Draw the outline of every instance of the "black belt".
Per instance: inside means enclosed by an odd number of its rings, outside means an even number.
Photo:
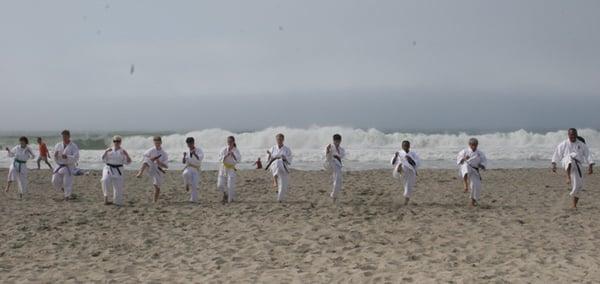
[[[106,163],[106,165],[110,167],[111,174],[114,174],[113,169],[116,169],[118,171],[119,175],[122,175],[122,173],[120,169],[121,167],[122,169],[123,165],[113,164]]]
[[[67,168],[68,170],[69,175],[72,175],[70,168],[69,169],[68,165],[62,164],[57,164],[59,165],[54,172],[54,174],[58,173],[58,171],[62,168]]]
[[[574,161],[577,168],[578,173],[580,178],[582,178],[583,177],[582,172],[580,167],[580,163],[577,159],[573,158],[571,159]]]
[[[15,158],[13,162],[13,165],[17,164],[18,172],[21,173],[21,165],[26,163],[26,161],[19,160]]]

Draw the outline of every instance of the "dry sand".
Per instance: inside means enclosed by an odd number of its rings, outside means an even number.
[[[74,192],[78,198],[70,202],[61,201],[61,195],[50,188],[50,171],[30,171],[30,193],[25,200],[18,200],[15,191],[0,194],[0,282],[98,282],[196,282],[200,283],[223,282],[355,282],[475,283],[530,282],[567,283],[600,281],[600,209],[598,205],[600,180],[598,175],[586,178],[587,186],[578,210],[571,210],[563,174],[552,175],[548,170],[526,169],[522,170],[492,170],[484,173],[484,189],[480,208],[469,208],[455,170],[421,170],[413,205],[403,206],[399,182],[391,177],[391,170],[345,172],[345,186],[341,204],[333,205],[328,197],[330,179],[324,171],[293,171],[288,204],[278,204],[268,175],[263,171],[240,171],[238,182],[239,203],[222,205],[215,186],[216,172],[202,172],[201,205],[193,205],[186,202],[188,195],[182,190],[180,172],[169,172],[160,204],[152,205],[149,178],[135,179],[132,172],[127,172],[126,207],[103,206],[98,171],[76,179]],[[0,169],[0,183],[4,184],[7,172]]]

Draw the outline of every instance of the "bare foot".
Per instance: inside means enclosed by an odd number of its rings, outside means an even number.
[[[10,188],[10,187],[9,186],[5,187],[5,190],[3,191],[8,192]]]
[[[409,198],[405,198],[404,206],[405,204],[405,206],[409,204],[409,200],[411,200]]]
[[[467,193],[469,191],[468,187],[465,187],[464,189],[464,193]]]
[[[142,172],[138,172],[135,176],[137,178],[141,178],[142,176]]]
[[[185,189],[187,193],[188,191],[189,193],[189,185],[186,185]]]

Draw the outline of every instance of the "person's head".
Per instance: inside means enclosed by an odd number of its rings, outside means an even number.
[[[153,139],[154,146],[157,148],[160,148],[162,144],[162,138],[159,136],[154,136]]]
[[[334,134],[333,137],[333,142],[336,147],[340,145],[342,140],[342,138],[340,134]]]
[[[62,139],[64,143],[70,143],[70,137],[71,135],[69,130],[63,130],[61,133]]]
[[[281,133],[280,133],[276,135],[276,139],[277,145],[282,146],[284,142],[285,138],[283,134]]]
[[[473,151],[477,150],[478,146],[478,142],[479,143],[477,139],[475,138],[470,138],[468,144],[472,151]]]
[[[230,147],[237,147],[235,140],[235,137],[233,136],[228,136],[227,139],[227,145]]]
[[[401,145],[403,150],[407,153],[410,151],[410,142],[406,140],[404,140],[403,142],[402,140],[402,145]]]
[[[568,133],[568,138],[571,142],[575,142],[577,140],[578,134],[577,129],[573,128],[569,128]]]
[[[185,141],[189,149],[194,149],[195,147],[195,139],[192,137],[187,137]]]
[[[28,145],[28,138],[24,136],[23,136],[19,138],[19,142],[22,147],[24,147]]]
[[[257,161],[261,161],[261,159],[262,158],[258,157]]]
[[[41,137],[37,137],[37,143],[40,144],[43,142],[42,138]]]
[[[116,149],[119,149],[121,147],[122,143],[122,137],[118,135],[114,135],[112,139],[113,145]]]

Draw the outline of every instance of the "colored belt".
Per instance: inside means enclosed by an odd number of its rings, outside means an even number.
[[[110,167],[111,174],[114,174],[113,170],[116,169],[118,171],[119,175],[122,175],[122,173],[120,169],[121,167],[122,169],[123,165],[117,164],[112,164],[106,163],[106,165]]]

